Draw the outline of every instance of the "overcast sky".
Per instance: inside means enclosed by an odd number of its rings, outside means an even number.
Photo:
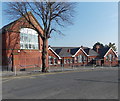
[[[78,2],[76,7],[76,11],[74,19],[74,24],[63,29],[61,29],[64,34],[64,36],[55,34],[53,34],[49,40],[49,45],[54,46],[72,46],[70,47],[79,46],[92,47],[96,42],[100,42],[104,44],[108,44],[109,42],[116,43],[114,44],[118,45],[118,8],[118,3],[116,2]],[[2,26],[0,23],[0,28],[5,25],[11,22],[6,16],[7,15],[2,14],[2,18],[0,17],[2,20]],[[5,8],[4,6],[3,8]]]

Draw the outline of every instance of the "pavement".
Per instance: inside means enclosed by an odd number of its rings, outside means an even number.
[[[119,68],[117,67],[78,67],[70,68],[72,67],[68,68],[64,68],[60,67],[61,68],[50,68],[47,73],[60,72],[74,71],[89,71],[93,70],[91,71],[96,70],[105,70],[114,69],[115,70]],[[32,75],[37,74],[44,74],[40,71],[42,70],[35,70],[31,71],[18,71],[14,72],[10,71],[1,71],[0,74],[1,77],[5,77],[18,76]]]

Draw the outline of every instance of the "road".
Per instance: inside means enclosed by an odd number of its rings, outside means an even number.
[[[92,71],[88,71],[80,72],[82,71],[74,72],[67,72],[61,73],[49,74],[26,77],[22,77],[11,79],[6,79],[6,81],[4,81],[2,85],[3,91],[3,99],[117,99],[118,97],[118,71],[116,70],[94,70]]]

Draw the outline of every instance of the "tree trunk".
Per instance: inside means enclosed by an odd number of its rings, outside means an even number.
[[[47,56],[47,39],[45,37],[43,40],[42,53],[42,72],[47,72],[47,60],[46,62],[47,58],[46,60]]]

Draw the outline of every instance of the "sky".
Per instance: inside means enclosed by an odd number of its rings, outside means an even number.
[[[73,20],[74,25],[66,26],[63,30],[62,28],[60,29],[63,33],[65,35],[52,34],[50,39],[49,40],[49,45],[54,46],[71,47],[76,47],[83,46],[92,48],[92,47],[96,42],[100,42],[104,44],[104,45],[109,43],[110,42],[115,43],[117,47],[118,43],[118,3],[116,2],[78,2],[75,9],[75,12]],[[0,28],[5,25],[13,21],[8,20],[8,18],[3,12],[1,17],[0,15],[0,19],[2,19],[2,26],[0,23]]]
[[[92,47],[96,42],[100,42],[104,44],[108,44],[110,42],[118,44],[118,8],[118,3],[114,2],[109,3],[101,2],[79,2],[79,3],[76,8],[77,13],[75,16],[74,21],[74,25],[67,27],[66,28],[63,33],[66,35],[64,36],[56,35],[52,35],[51,39],[49,40],[49,44],[52,46],[83,46]]]

